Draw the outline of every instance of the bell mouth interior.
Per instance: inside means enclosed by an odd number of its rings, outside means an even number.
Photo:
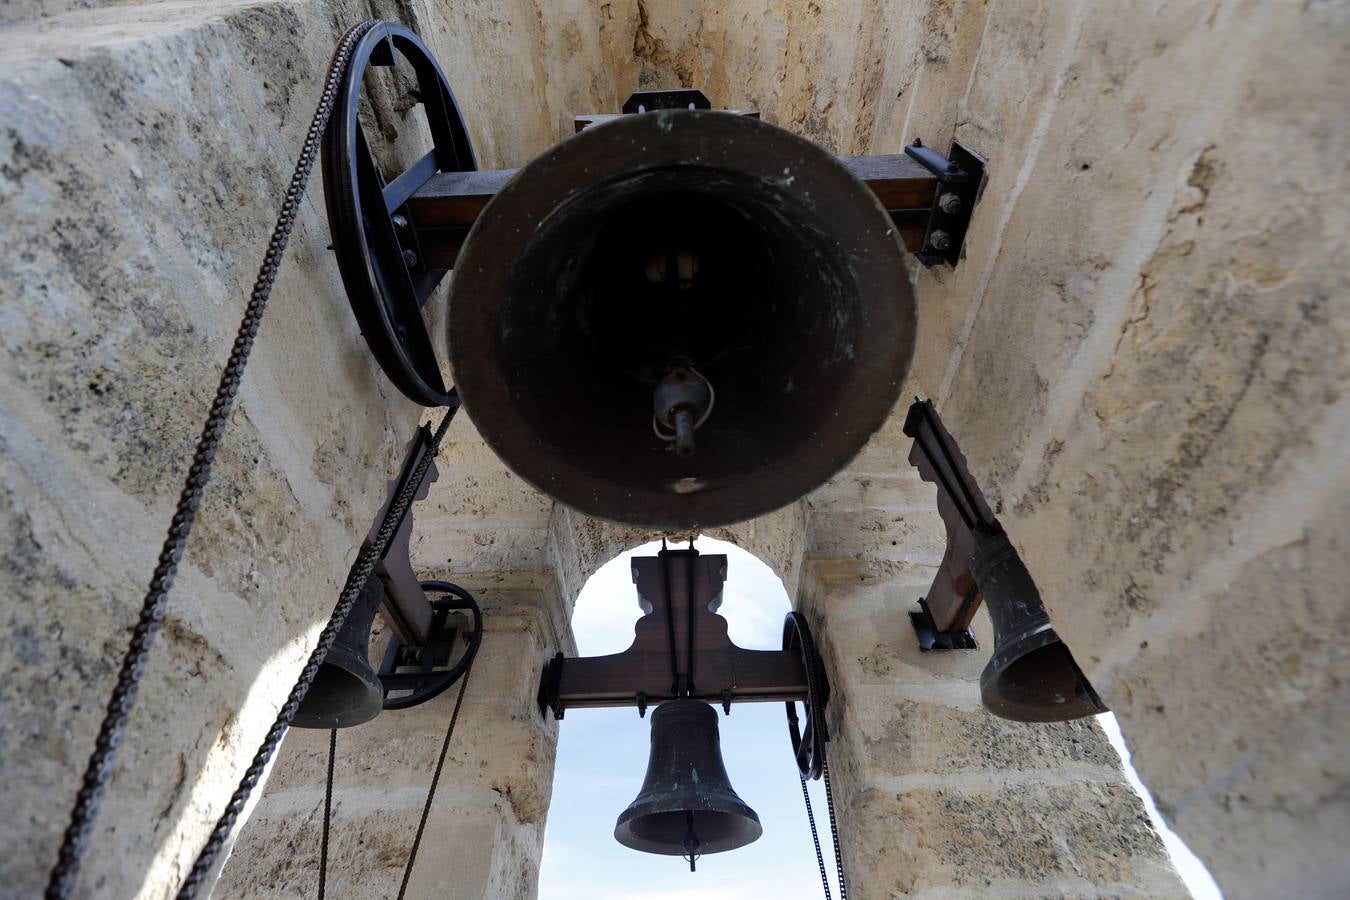
[[[736,172],[692,166],[638,174],[591,190],[559,208],[535,229],[508,277],[497,335],[502,372],[509,374],[520,414],[543,446],[622,488],[650,489],[655,481],[671,493],[710,491],[754,473],[822,437],[838,404],[847,402],[849,370],[864,325],[850,274],[826,234],[811,227],[812,215],[791,191]],[[697,453],[689,459],[678,457],[653,430],[653,389],[677,359],[687,359],[715,390],[715,405],[697,434]]]
[[[297,727],[319,728],[348,727],[370,721],[378,715],[383,706],[383,693],[373,673],[374,683],[339,665],[329,663],[321,666],[292,722]]]
[[[1088,681],[1082,674],[1066,645],[1056,639],[993,671],[997,659],[990,662],[991,670],[982,681],[982,699],[987,708],[999,715],[1019,721],[1062,721],[1107,711]]]

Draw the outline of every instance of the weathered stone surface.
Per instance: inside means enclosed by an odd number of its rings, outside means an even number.
[[[1168,866],[1160,842],[1127,786],[1084,783],[1064,784],[1028,782],[1010,786],[993,784],[984,788],[919,787],[892,795],[879,791],[863,795],[849,813],[859,818],[903,822],[905,827],[892,832],[895,840],[880,844],[870,842],[852,852],[870,869],[865,896],[983,896],[1022,897],[1056,895],[1082,896],[1183,897],[1187,895]]]
[[[153,11],[123,7],[112,22],[92,13],[2,32],[0,176],[0,307],[4,315],[0,470],[5,500],[6,624],[20,640],[1,655],[4,724],[0,740],[8,815],[0,825],[6,891],[33,896],[46,877],[181,482],[305,126],[331,33],[300,5],[202,7],[166,4]],[[408,405],[381,392],[340,296],[317,205],[306,203],[235,410],[116,766],[81,884],[86,894],[160,896],[172,891],[293,680],[334,598],[356,542],[350,519],[368,520],[382,497],[391,448],[416,417]]]

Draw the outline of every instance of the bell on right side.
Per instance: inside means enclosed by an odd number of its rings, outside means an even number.
[[[991,533],[975,533],[976,548],[970,567],[994,626],[994,654],[981,675],[982,704],[996,716],[1022,722],[1060,722],[1094,715],[1108,711],[1051,624],[1035,584],[1005,532]]]

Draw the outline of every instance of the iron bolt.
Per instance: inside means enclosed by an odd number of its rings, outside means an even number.
[[[399,230],[407,230],[409,223],[405,216],[400,214],[396,214],[391,217],[392,224]]]
[[[953,193],[943,193],[938,200],[938,206],[945,213],[953,215],[960,213],[963,207],[962,201],[960,197]]]
[[[946,232],[939,230],[934,230],[929,237],[928,243],[933,249],[944,252],[950,249],[952,243],[950,237]]]
[[[409,249],[402,250],[402,256],[405,266],[411,269],[417,266],[418,260],[416,253]]]

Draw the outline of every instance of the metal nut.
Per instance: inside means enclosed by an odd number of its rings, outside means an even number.
[[[944,252],[950,249],[952,245],[951,237],[946,232],[939,230],[934,230],[930,235],[928,241],[929,246],[936,250]]]
[[[951,192],[940,195],[938,202],[939,209],[948,214],[955,215],[961,212],[963,208],[963,204],[961,198],[957,195]]]

